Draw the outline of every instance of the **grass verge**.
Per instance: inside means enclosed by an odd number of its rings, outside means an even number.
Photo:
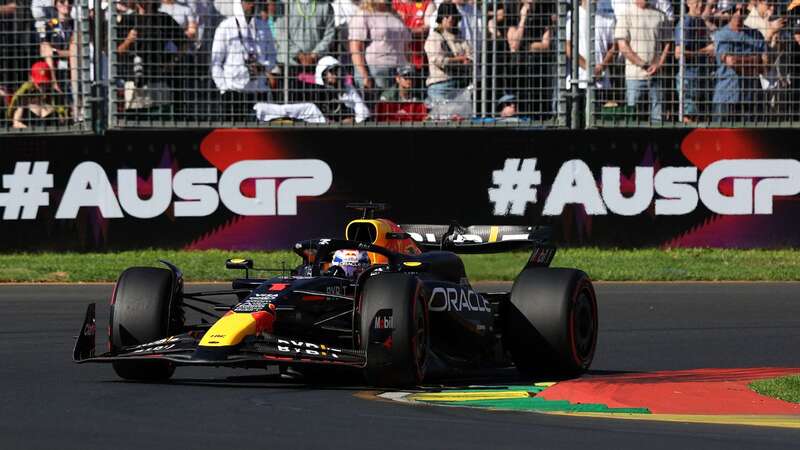
[[[800,375],[793,375],[778,378],[755,381],[749,384],[750,388],[759,394],[779,399],[787,402],[800,403]]]
[[[750,281],[800,281],[800,250],[665,249],[642,249],[632,250],[585,248],[559,249],[552,267],[575,267],[586,271],[594,280],[617,281],[710,281],[727,280]],[[28,253],[0,254],[0,282],[35,282],[40,281],[73,282],[114,281],[122,270],[134,265],[156,266],[158,258],[169,260],[182,269],[188,281],[226,281],[238,275],[224,268],[226,258],[247,256],[254,259],[257,267],[280,267],[283,261],[288,268],[299,264],[299,258],[291,252],[230,251],[214,250],[204,251],[148,250],[110,253]],[[529,254],[521,252],[487,255],[463,255],[470,280],[513,280],[527,260]]]

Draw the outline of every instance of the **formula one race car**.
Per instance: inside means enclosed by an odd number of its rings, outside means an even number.
[[[549,243],[549,228],[518,226],[398,225],[386,219],[372,218],[383,205],[371,203],[353,205],[363,210],[363,218],[349,222],[345,231],[346,240],[318,239],[298,242],[293,249],[302,259],[302,265],[272,278],[250,278],[254,270],[252,260],[228,259],[226,267],[244,270],[245,277],[233,280],[231,290],[186,293],[180,269],[165,261],[166,268],[135,267],[125,270],[118,279],[111,298],[109,352],[95,357],[95,304],[90,304],[73,352],[77,363],[109,362],[120,377],[133,380],[167,380],[178,366],[217,366],[261,368],[276,364],[286,371],[318,373],[321,367],[349,367],[363,374],[369,384],[377,386],[417,385],[425,378],[463,373],[467,369],[516,366],[524,375],[576,375],[588,370],[595,351],[598,328],[598,310],[594,289],[587,275],[580,270],[548,267],[556,251]],[[489,253],[532,247],[531,255],[509,292],[476,292],[467,280],[463,263],[457,253]],[[188,309],[211,314],[210,310],[224,312],[214,323],[184,324],[184,311]],[[226,304],[213,299],[225,294],[238,296],[236,304]]]

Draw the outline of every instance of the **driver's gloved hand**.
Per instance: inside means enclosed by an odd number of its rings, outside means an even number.
[[[332,266],[328,269],[324,273],[325,276],[345,278],[347,277],[347,274],[345,270],[340,266]]]

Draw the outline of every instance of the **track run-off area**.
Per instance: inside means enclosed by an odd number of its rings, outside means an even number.
[[[0,285],[0,381],[0,449],[99,449],[224,448],[473,449],[550,448],[666,449],[799,448],[800,429],[692,422],[678,416],[673,421],[621,420],[600,414],[590,417],[438,406],[428,403],[407,404],[386,399],[380,392],[359,384],[311,386],[281,376],[275,371],[202,368],[179,368],[171,382],[160,384],[129,383],[118,379],[109,365],[73,365],[70,352],[88,302],[98,303],[98,351],[105,349],[104,333],[112,284],[68,285]],[[609,377],[627,381],[649,378],[653,372],[674,371],[678,382],[709,369],[723,369],[719,373],[751,373],[745,370],[800,368],[800,283],[597,283],[601,331],[594,363],[588,378]],[[499,370],[452,380],[437,380],[412,394],[469,391],[468,386],[504,386],[510,397],[558,388],[516,376],[515,370]],[[503,286],[479,283],[478,290],[493,290]],[[201,285],[190,285],[186,291],[205,288]]]

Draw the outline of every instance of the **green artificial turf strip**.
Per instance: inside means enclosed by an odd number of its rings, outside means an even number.
[[[791,376],[779,377],[774,379],[758,380],[749,384],[750,388],[759,394],[775,398],[789,402],[800,403],[800,375],[793,375]]]
[[[694,280],[787,281],[800,280],[800,250],[672,249],[618,249],[570,248],[559,250],[553,262],[552,267],[575,267],[586,271],[593,280],[618,281],[690,281]],[[283,261],[288,268],[298,265],[300,260],[293,252],[233,251],[214,250],[204,251],[188,251],[149,249],[145,250],[108,253],[26,253],[0,254],[0,282],[51,281],[112,281],[127,267],[138,265],[157,266],[159,258],[169,260],[182,269],[188,281],[226,281],[238,275],[237,271],[225,270],[224,263],[227,258],[248,257],[255,260],[256,267],[280,267]],[[527,261],[529,252],[515,252],[489,255],[462,255],[470,280],[513,280]]]

